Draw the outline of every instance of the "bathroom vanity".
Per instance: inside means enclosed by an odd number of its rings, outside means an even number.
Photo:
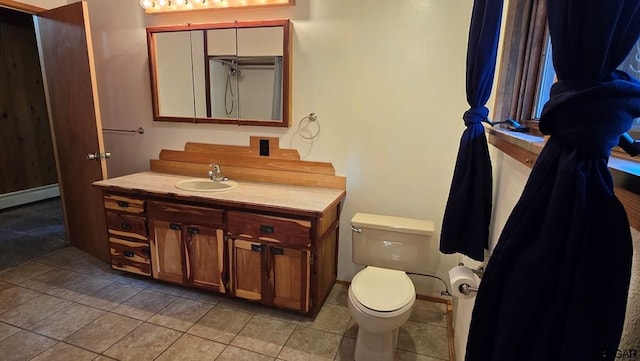
[[[311,167],[329,164],[278,158],[278,148],[268,156],[255,156],[252,167],[247,169],[247,155],[234,156],[225,151],[226,158],[202,151],[168,151],[152,164],[152,170],[93,183],[103,190],[112,268],[190,287],[198,288],[313,315],[319,310],[336,279],[340,208],[346,193],[344,187],[333,184],[344,184],[344,178],[319,173],[320,185],[307,186],[281,183],[296,183],[314,173],[308,173],[308,167],[303,167],[305,176],[285,176],[303,164]],[[225,163],[220,165],[223,173],[237,183],[237,188],[221,191],[194,191],[177,188],[176,184],[199,175],[204,182],[214,182],[206,178],[208,163],[216,158]],[[200,159],[200,163],[162,159],[182,156],[193,160]],[[291,167],[288,171],[272,169],[275,165]],[[269,179],[270,183],[258,182],[255,178]]]

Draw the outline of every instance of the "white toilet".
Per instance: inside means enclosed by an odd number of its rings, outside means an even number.
[[[358,330],[354,360],[359,361],[393,361],[396,347],[399,327],[409,319],[416,297],[414,284],[405,272],[426,273],[427,253],[434,226],[432,221],[362,213],[356,213],[351,221],[352,233],[352,256],[353,262],[367,267],[353,277],[348,294],[348,306],[350,314],[358,326]]]

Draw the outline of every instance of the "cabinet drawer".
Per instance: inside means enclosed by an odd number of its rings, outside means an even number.
[[[170,220],[177,223],[187,223],[195,225],[211,226],[214,227],[223,225],[223,216],[224,212],[222,210],[203,207],[156,201],[150,201],[148,205],[148,217],[151,219],[155,219]]]
[[[140,199],[134,198],[107,194],[104,197],[104,205],[107,210],[113,210],[130,213],[137,214],[144,213],[144,206],[145,202],[144,199]]]
[[[150,254],[150,250],[147,243],[129,241],[110,236],[109,240],[112,268],[133,273],[151,276]]]
[[[310,246],[310,239],[311,222],[309,221],[247,213],[239,212],[228,212],[228,231],[234,236],[299,246]]]
[[[146,217],[119,213],[107,211],[107,227],[110,234],[124,237],[133,238],[140,240],[148,240],[148,235],[146,221]]]

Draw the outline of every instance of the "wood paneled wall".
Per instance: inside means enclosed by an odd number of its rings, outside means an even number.
[[[187,142],[184,150],[161,150],[159,158],[150,160],[151,170],[163,173],[175,174],[196,177],[206,177],[210,164],[215,163],[219,165],[224,176],[231,179],[311,187],[316,187],[346,190],[346,178],[342,176],[336,176],[334,167],[331,163],[300,160],[300,156],[296,149],[280,149],[279,144],[279,138],[250,136],[250,146],[238,146]]]
[[[57,177],[43,83],[33,22],[31,15],[0,7],[0,194],[57,183]]]

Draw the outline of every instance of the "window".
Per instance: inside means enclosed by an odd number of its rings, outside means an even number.
[[[553,65],[551,43],[550,39],[548,36],[546,39],[544,58],[541,63],[541,67],[540,82],[536,94],[536,99],[533,119],[539,119],[545,103],[549,100],[551,87],[553,83],[557,80],[556,74]]]
[[[548,99],[551,86],[557,79],[553,68],[551,44],[547,25],[545,0],[510,0],[506,14],[505,33],[507,38],[503,40],[504,45],[498,77],[496,103],[494,111],[495,122],[511,117],[528,126],[532,132],[541,135],[537,130],[537,123],[544,105]],[[619,68],[640,79],[640,40]],[[636,140],[640,140],[640,118],[637,118],[629,132]]]
[[[550,37],[546,38],[545,50],[541,64],[540,80],[535,97],[536,100],[534,114],[534,119],[539,119],[544,105],[548,101],[551,85],[557,80],[555,71],[553,67],[551,44]],[[635,78],[640,79],[640,41],[638,41],[618,69],[626,72]],[[631,131],[640,135],[640,118],[636,118]]]
[[[500,121],[510,117],[524,123],[534,120],[539,107],[536,101],[538,94],[542,95],[546,92],[540,85],[541,75],[549,76],[544,70],[546,56],[550,47],[547,41],[548,37],[545,0],[511,0],[506,11],[505,33],[508,37],[502,41],[504,45],[499,69],[494,120]]]
[[[640,79],[640,41],[638,41],[627,57],[623,62],[618,69],[625,71],[636,78]]]
[[[551,50],[547,25],[545,0],[509,0],[505,21],[505,38],[501,41],[504,45],[496,86],[496,102],[494,108],[494,120],[499,121],[509,117],[516,119],[530,128],[532,133],[536,133],[540,110],[548,98],[550,87],[555,79],[551,57]],[[610,164],[614,181],[614,191],[626,209],[631,226],[636,229],[640,229],[640,170],[639,156],[629,161],[621,158],[630,158],[621,150],[617,153],[616,161]],[[518,138],[518,133],[511,135],[506,132],[489,132],[489,142],[495,147],[522,163],[530,167],[535,163],[542,142],[530,141],[530,137]],[[620,67],[630,74],[640,78],[640,41]],[[640,139],[640,121],[637,119],[630,133],[636,140]]]

